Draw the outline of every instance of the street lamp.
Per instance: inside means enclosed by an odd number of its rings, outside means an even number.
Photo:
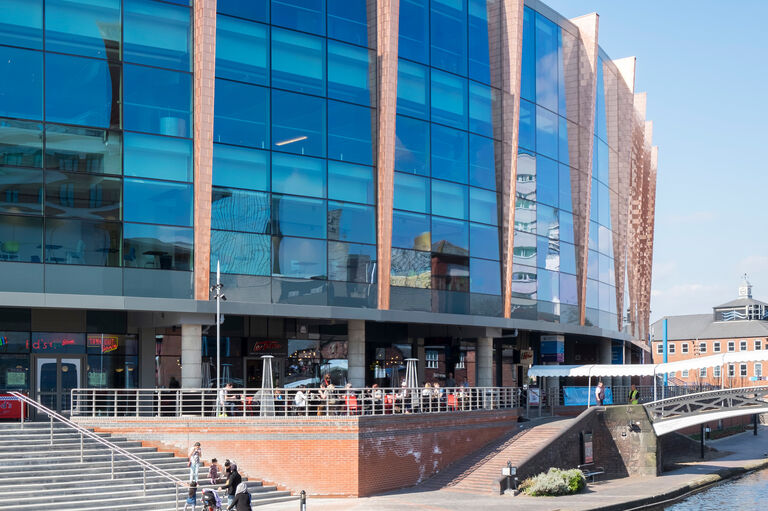
[[[219,412],[219,396],[221,384],[220,357],[220,326],[221,322],[220,307],[220,301],[226,301],[226,297],[222,294],[223,286],[220,281],[220,263],[217,259],[216,284],[210,288],[213,293],[216,300],[216,390],[217,416]]]

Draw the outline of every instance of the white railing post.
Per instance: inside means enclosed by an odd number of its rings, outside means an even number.
[[[114,466],[114,450],[111,450],[111,479],[113,480],[115,479]]]
[[[116,389],[113,393],[113,413],[114,417],[117,417],[117,408],[118,410],[117,402],[118,398],[117,395],[117,391]]]
[[[147,491],[146,484],[146,467],[142,467],[143,469],[143,494],[146,498],[146,489]]]
[[[135,409],[136,411],[135,415],[137,418],[140,414],[139,412],[140,404],[140,391],[138,388],[136,391]]]
[[[49,415],[50,423],[50,445],[53,445],[53,417]]]
[[[84,463],[84,439],[83,434],[84,433],[80,432],[80,464]]]

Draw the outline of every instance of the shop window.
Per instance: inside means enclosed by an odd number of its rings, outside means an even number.
[[[435,350],[426,350],[425,355],[426,353],[426,369],[438,369],[439,359],[439,351]]]

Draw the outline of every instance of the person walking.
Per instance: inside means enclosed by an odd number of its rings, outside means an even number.
[[[189,490],[187,498],[183,509],[186,511],[191,507],[191,511],[195,511],[196,503],[197,499],[196,494],[197,496],[197,483],[193,481],[189,483]]]
[[[251,511],[251,496],[247,489],[246,483],[242,482],[237,486],[234,498],[228,506],[227,510],[244,511]]]
[[[636,388],[635,384],[631,384],[631,389],[629,393],[629,398],[630,404],[639,404],[639,392]]]
[[[190,483],[194,482],[197,483],[198,481],[198,476],[199,468],[201,464],[202,455],[200,442],[196,442],[190,449],[188,455],[188,464],[190,471]]]
[[[604,385],[602,381],[600,381],[597,386],[595,391],[595,395],[598,407],[599,406],[603,406],[604,401],[605,397],[605,390]]]
[[[228,505],[231,506],[235,499],[236,490],[238,486],[243,480],[237,470],[237,467],[228,460],[225,463],[225,467],[227,474],[227,479],[226,484],[219,488],[219,490],[226,489],[227,491]]]

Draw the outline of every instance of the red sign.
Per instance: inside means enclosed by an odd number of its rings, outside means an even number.
[[[0,419],[20,419],[21,417],[22,409],[25,409],[24,403],[20,401],[15,397],[8,394],[0,394]],[[25,412],[25,418],[27,415]]]
[[[119,344],[118,337],[114,336],[100,336],[96,336],[88,337],[87,341],[88,347],[101,347],[102,354],[111,352],[116,350]]]
[[[285,356],[287,353],[287,347],[285,342],[278,340],[258,340],[253,343],[250,350],[251,354],[264,355],[270,355]]]

